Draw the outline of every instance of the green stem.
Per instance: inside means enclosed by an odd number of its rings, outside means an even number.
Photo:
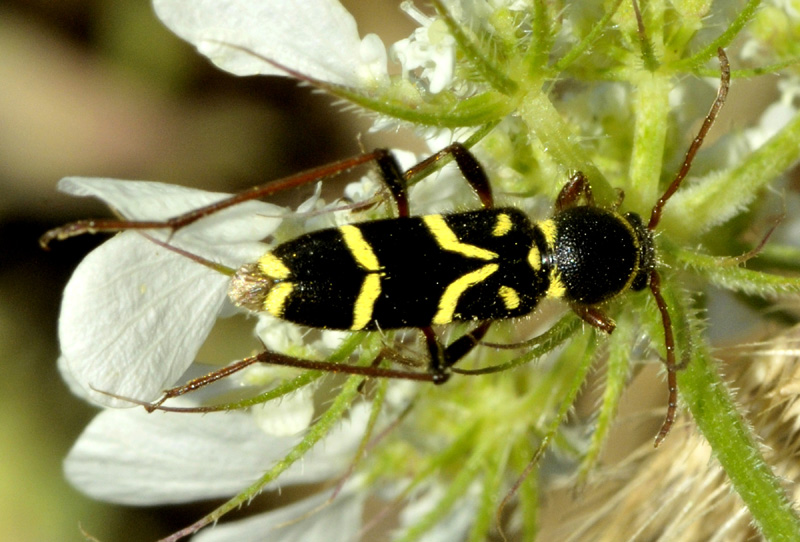
[[[717,369],[708,352],[704,349],[694,357],[686,370],[680,374],[678,379],[683,398],[690,410],[698,427],[713,449],[714,455],[727,474],[736,492],[745,503],[765,538],[771,541],[800,540],[800,521],[784,491],[778,478],[769,467],[747,425],[737,411],[729,390],[717,373]]]
[[[765,539],[771,541],[800,540],[800,521],[779,480],[765,461],[758,444],[749,427],[738,411],[730,390],[719,375],[718,369],[705,344],[701,342],[694,346],[693,356],[686,369],[678,374],[678,382],[682,397],[692,415],[697,426],[712,448],[714,456],[725,471],[734,489],[746,505]],[[666,293],[672,311],[687,305],[677,305],[674,293],[671,289]],[[691,326],[693,335],[698,337],[700,323],[695,320]]]
[[[693,71],[701,68],[704,63],[716,56],[718,48],[726,48],[740,33],[744,27],[755,14],[762,0],[750,0],[746,6],[739,13],[732,23],[724,27],[725,31],[699,51],[690,57],[673,64],[673,68],[677,70],[682,70]]]
[[[640,71],[637,79],[633,110],[637,112],[634,130],[633,147],[629,174],[631,183],[626,194],[628,207],[635,209],[648,209],[657,198],[663,163],[663,151],[665,144],[669,110],[669,93],[672,87],[670,77],[657,72]]]
[[[424,539],[422,537],[437,525],[457,504],[466,506],[468,501],[462,501],[467,494],[470,486],[479,475],[484,465],[490,446],[484,446],[471,452],[469,456],[462,461],[461,467],[452,480],[450,480],[445,492],[441,498],[432,509],[425,513],[421,519],[406,529],[402,536],[395,538],[395,542],[411,542]]]
[[[505,95],[513,95],[517,89],[517,84],[492,62],[487,57],[478,47],[474,40],[465,33],[459,23],[450,14],[441,0],[430,0],[434,7],[445,22],[451,34],[472,64],[481,74],[493,89]]]
[[[587,35],[567,52],[559,61],[555,63],[552,69],[552,73],[558,74],[565,70],[591,47],[608,29],[611,19],[614,15],[622,2],[622,0],[615,0],[613,4],[606,10],[602,18],[595,24]]]
[[[535,0],[533,3],[533,16],[531,32],[531,42],[523,60],[524,65],[529,78],[534,79],[540,77],[544,70],[551,51],[553,42],[552,31],[548,17],[547,7],[542,0]]]
[[[632,321],[630,313],[621,313],[618,322],[618,326],[610,339],[608,358],[606,362],[606,370],[605,387],[600,407],[589,444],[582,459],[577,478],[580,484],[585,484],[591,472],[596,466],[601,453],[608,442],[608,438],[616,417],[620,400],[626,388],[630,373],[631,357],[631,346],[635,341],[634,335],[636,327]]]
[[[549,157],[557,164],[569,171],[581,171],[587,175],[590,180],[595,197],[599,203],[612,202],[617,196],[603,175],[577,143],[577,138],[545,93],[537,90],[529,93],[518,107],[517,112],[529,129],[536,137]]]
[[[501,493],[507,466],[510,447],[496,447],[492,453],[487,455],[482,476],[483,485],[479,503],[474,515],[474,522],[471,528],[468,542],[481,542],[488,539],[490,531],[497,507],[497,497]]]

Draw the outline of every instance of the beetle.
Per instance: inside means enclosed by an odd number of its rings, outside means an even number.
[[[582,172],[574,172],[558,195],[552,217],[536,223],[515,207],[495,207],[489,180],[481,164],[465,146],[455,142],[403,172],[394,156],[383,148],[251,189],[166,221],[83,220],[48,231],[40,240],[41,245],[80,234],[135,229],[169,228],[172,232],[232,205],[337,174],[369,162],[375,162],[397,208],[397,217],[344,225],[308,233],[273,247],[255,262],[244,264],[232,278],[228,295],[236,305],[302,325],[324,329],[356,330],[421,329],[429,355],[429,371],[423,373],[304,360],[267,351],[165,392],[157,402],[144,404],[150,410],[159,408],[164,401],[207,384],[258,361],[371,376],[427,380],[440,385],[449,379],[452,367],[482,341],[493,321],[531,314],[543,298],[563,299],[581,319],[608,334],[616,327],[601,306],[629,290],[638,291],[648,288],[654,297],[664,328],[669,397],[666,415],[655,441],[657,447],[670,431],[677,409],[677,372],[681,367],[675,360],[675,342],[668,307],[662,295],[654,237],[664,207],[690,171],[693,160],[725,100],[730,82],[730,68],[724,50],[718,49],[722,79],[717,96],[674,179],[653,206],[647,225],[637,213],[619,213],[617,204],[609,208],[596,205],[589,181]],[[410,216],[406,180],[428,169],[450,156],[480,200],[483,208],[464,212]],[[459,321],[476,322],[472,329],[446,346],[440,343],[432,327]],[[154,241],[199,261],[203,260],[160,241]]]

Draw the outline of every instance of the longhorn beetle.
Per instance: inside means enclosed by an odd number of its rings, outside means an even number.
[[[582,320],[609,334],[616,326],[600,307],[629,289],[637,291],[650,287],[664,326],[669,398],[666,416],[655,442],[656,447],[666,437],[674,421],[677,405],[675,343],[668,307],[661,293],[653,236],[664,207],[688,174],[693,160],[725,100],[730,82],[730,69],[724,50],[718,50],[722,79],[715,100],[674,179],[654,205],[646,227],[639,215],[596,206],[588,179],[580,172],[573,173],[557,197],[553,217],[535,224],[514,207],[495,207],[490,185],[482,166],[462,144],[454,143],[404,172],[390,151],[380,149],[249,190],[219,202],[161,222],[98,219],[75,222],[47,232],[40,241],[45,249],[50,241],[87,233],[140,229],[169,228],[172,232],[229,206],[340,173],[374,160],[395,202],[400,216],[311,232],[272,248],[254,263],[245,264],[233,275],[228,296],[239,306],[310,327],[346,330],[417,328],[423,332],[430,358],[427,374],[304,360],[266,351],[166,392],[158,402],[145,405],[152,411],[164,401],[228,375],[258,361],[371,376],[428,380],[440,385],[449,379],[451,367],[478,345],[495,320],[529,315],[544,297],[563,299]],[[431,167],[448,155],[453,157],[463,176],[482,201],[481,210],[410,217],[406,181]],[[477,321],[477,326],[448,345],[441,345],[431,327],[456,321]],[[203,260],[162,242],[158,242],[191,258]]]

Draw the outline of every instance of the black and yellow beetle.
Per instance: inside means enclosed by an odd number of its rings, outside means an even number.
[[[586,322],[610,334],[615,323],[601,311],[601,305],[627,291],[651,288],[664,324],[669,393],[669,407],[655,445],[665,438],[674,420],[677,401],[675,346],[668,308],[662,296],[653,238],[663,207],[687,175],[693,159],[727,96],[730,74],[727,58],[720,48],[721,82],[718,94],[676,177],[653,207],[647,226],[636,213],[621,214],[615,209],[596,206],[587,178],[580,172],[574,173],[560,192],[552,218],[534,223],[517,208],[495,207],[490,185],[482,166],[464,146],[454,143],[403,173],[392,153],[380,149],[259,187],[164,222],[93,220],[76,222],[45,233],[42,244],[84,233],[130,229],[169,228],[174,231],[224,208],[348,170],[374,160],[397,205],[398,217],[314,231],[276,246],[257,261],[241,267],[230,282],[229,295],[235,304],[254,311],[265,311],[281,319],[316,328],[348,330],[380,330],[417,327],[424,333],[430,356],[430,371],[426,374],[333,364],[294,358],[267,351],[169,391],[157,402],[146,406],[157,409],[164,400],[206,384],[257,361],[359,374],[446,382],[452,367],[483,339],[493,321],[530,314],[544,297],[563,299]],[[481,199],[483,209],[457,213],[410,216],[405,181],[450,154],[468,182]],[[477,322],[473,329],[447,346],[440,344],[431,326],[456,321]]]
[[[534,224],[523,212],[512,207],[495,208],[488,182],[481,166],[461,144],[455,143],[433,156],[430,161],[451,153],[470,184],[482,198],[484,209],[459,213],[408,216],[402,173],[392,155],[383,149],[376,152],[381,171],[399,186],[400,216],[316,231],[278,245],[255,262],[244,265],[232,280],[229,295],[237,305],[310,327],[345,330],[370,330],[426,327],[461,321],[487,322],[530,314],[544,297],[564,299],[586,320],[610,333],[614,325],[595,308],[629,288],[643,290],[655,265],[651,233],[634,213],[624,215],[594,205],[586,177],[576,172],[558,196],[554,217]],[[438,382],[447,378],[447,368],[458,360],[445,349],[443,358],[433,352],[431,369]],[[587,198],[585,205],[576,205],[579,197]]]

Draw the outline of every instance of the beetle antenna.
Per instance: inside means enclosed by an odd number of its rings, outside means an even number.
[[[653,207],[648,225],[648,229],[652,232],[659,223],[664,205],[674,194],[678,189],[690,170],[692,163],[708,132],[715,121],[726,99],[730,84],[730,65],[726,54],[722,48],[718,48],[718,54],[721,72],[720,84],[716,98],[709,111],[698,133],[687,151],[682,166],[669,186]],[[660,430],[655,439],[654,446],[658,447],[670,431],[676,417],[677,405],[677,372],[681,367],[675,362],[675,343],[673,327],[666,302],[661,294],[660,275],[656,269],[651,269],[649,277],[649,288],[656,301],[657,307],[661,315],[664,331],[666,355],[665,364],[667,372],[668,386],[668,409]]]
[[[664,329],[666,356],[665,364],[667,372],[668,384],[668,406],[665,418],[654,442],[654,447],[658,447],[670,431],[675,419],[677,410],[677,372],[681,367],[675,362],[675,347],[674,334],[670,317],[666,302],[661,294],[660,285],[660,276],[654,268],[650,273],[649,286],[661,315]]]
[[[659,223],[664,205],[677,190],[689,171],[696,154],[702,145],[707,134],[717,117],[726,99],[730,84],[730,66],[726,53],[722,48],[718,48],[718,54],[721,72],[721,79],[716,98],[709,111],[697,135],[694,139],[687,152],[682,165],[675,178],[664,193],[653,207],[648,225],[648,229],[652,231]]]

